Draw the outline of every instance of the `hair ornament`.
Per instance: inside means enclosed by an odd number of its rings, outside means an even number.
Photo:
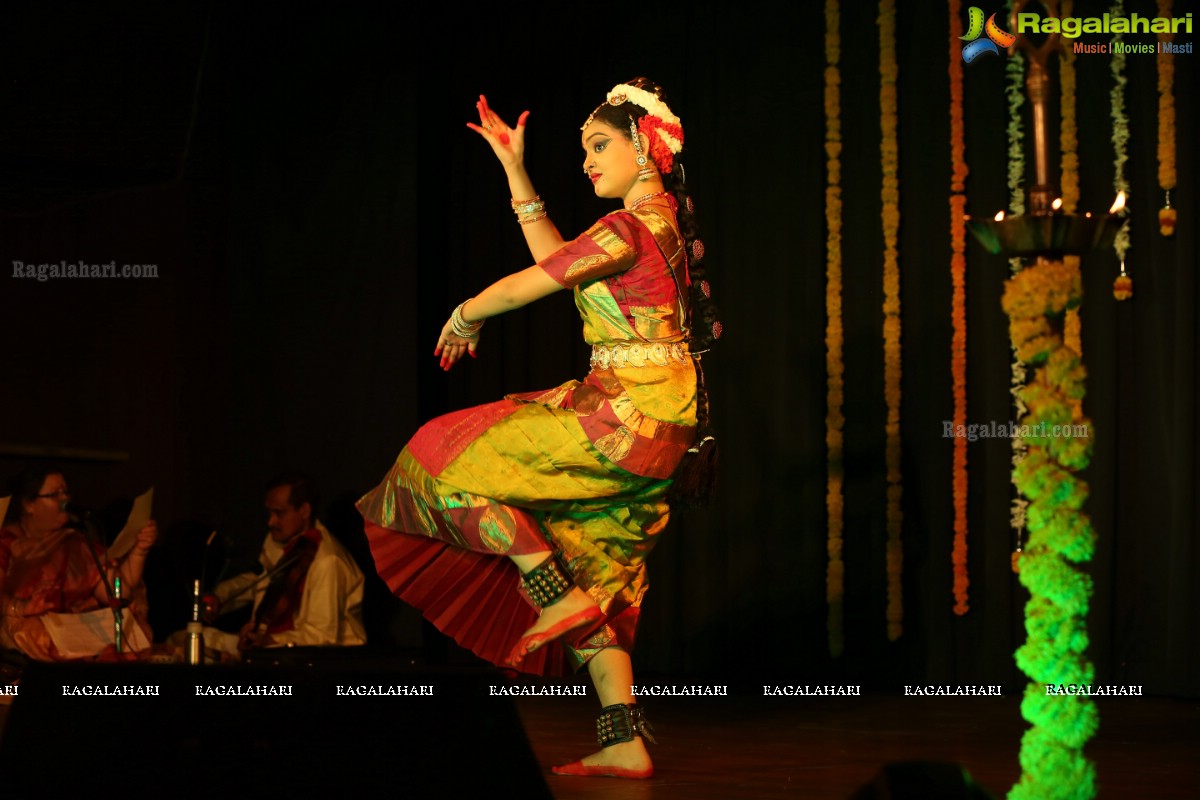
[[[608,93],[607,98],[610,105],[618,106],[626,102],[631,102],[643,108],[651,115],[658,118],[665,124],[680,128],[679,147],[671,149],[673,153],[679,153],[682,146],[682,133],[680,119],[672,113],[668,106],[664,103],[654,94],[643,89],[625,84],[619,84]]]
[[[657,95],[644,89],[626,84],[618,84],[607,94],[607,100],[610,105],[618,106],[630,102],[646,110],[647,115],[638,120],[638,129],[645,134],[650,145],[650,156],[663,173],[671,173],[673,166],[674,156],[682,151],[684,135],[680,120]]]
[[[655,93],[627,84],[618,84],[607,94],[606,101],[608,105],[619,106],[629,102],[646,110],[647,114],[636,121],[637,129],[647,137],[650,157],[662,173],[670,173],[674,165],[674,155],[682,151],[684,140],[683,130],[679,119]],[[581,129],[586,129],[593,121],[599,107],[587,119]]]

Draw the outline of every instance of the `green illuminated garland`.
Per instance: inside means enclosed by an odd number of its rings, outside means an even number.
[[[1098,727],[1098,712],[1090,696],[1048,695],[1047,685],[1092,684],[1095,670],[1087,657],[1086,617],[1092,589],[1092,578],[1075,565],[1091,560],[1096,537],[1083,507],[1089,489],[1076,473],[1088,465],[1092,448],[1090,419],[1073,417],[1072,402],[1078,403],[1085,394],[1085,370],[1078,355],[1063,345],[1062,335],[1051,322],[1079,304],[1082,292],[1078,265],[1041,261],[1007,280],[1002,306],[1009,317],[1011,341],[1021,361],[1038,369],[1021,394],[1029,413],[1021,421],[1028,431],[1026,455],[1014,470],[1014,482],[1029,502],[1025,521],[1030,536],[1020,561],[1019,579],[1032,595],[1025,608],[1027,641],[1016,653],[1017,664],[1030,679],[1021,707],[1023,716],[1031,725],[1022,738],[1020,757],[1022,777],[1009,793],[1009,800],[1079,800],[1095,797],[1095,767],[1081,752]],[[1086,436],[1060,435],[1054,426],[1086,426]]]

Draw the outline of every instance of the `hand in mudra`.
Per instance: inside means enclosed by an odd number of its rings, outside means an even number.
[[[497,157],[506,168],[523,162],[525,126],[530,111],[523,112],[517,120],[516,127],[511,127],[498,116],[487,104],[485,96],[481,95],[476,105],[480,118],[480,124],[467,123],[467,126],[478,133],[489,143]]]
[[[476,358],[476,350],[479,339],[479,333],[468,339],[459,336],[454,333],[452,323],[448,320],[445,325],[438,340],[434,355],[440,357],[440,367],[444,370],[448,370],[461,358],[466,354]]]

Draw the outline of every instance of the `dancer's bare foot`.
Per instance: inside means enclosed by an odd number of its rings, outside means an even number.
[[[539,649],[546,644],[574,631],[585,633],[587,627],[594,625],[603,619],[603,613],[597,604],[578,587],[573,587],[565,596],[543,609],[536,623],[528,629],[514,647],[508,659],[509,664],[516,665],[527,655]]]
[[[631,741],[610,745],[578,761],[565,765],[552,767],[552,773],[559,775],[619,777],[620,778],[645,779],[653,776],[653,765],[643,741],[640,737],[636,737]]]

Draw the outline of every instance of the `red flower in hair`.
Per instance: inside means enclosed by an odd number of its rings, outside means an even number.
[[[638,130],[645,135],[649,144],[650,156],[662,173],[670,173],[673,168],[674,154],[671,146],[668,142],[673,139],[678,143],[678,148],[682,149],[683,133],[681,126],[663,122],[660,118],[647,114],[638,121]]]

